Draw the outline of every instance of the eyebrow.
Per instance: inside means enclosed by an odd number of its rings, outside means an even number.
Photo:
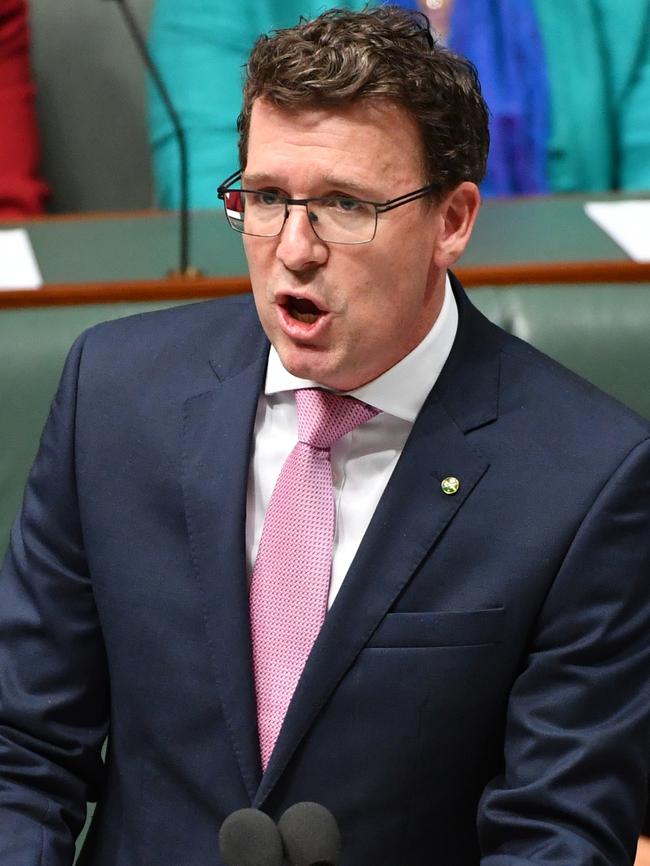
[[[319,184],[324,187],[349,192],[362,199],[381,201],[386,197],[382,198],[377,197],[373,198],[367,187],[360,184],[354,181],[333,175],[326,175],[319,179]],[[285,185],[278,182],[277,176],[259,173],[255,174],[246,175],[241,178],[246,186],[250,185],[254,188],[267,184],[281,187]]]

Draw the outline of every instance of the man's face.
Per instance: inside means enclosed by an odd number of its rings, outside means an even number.
[[[409,353],[423,339],[438,315],[444,294],[445,268],[436,250],[445,225],[440,210],[425,198],[379,215],[376,236],[370,243],[359,245],[326,244],[315,235],[304,206],[293,206],[280,236],[272,238],[243,236],[258,315],[285,368],[292,373],[338,390],[349,391],[379,376]],[[258,99],[252,108],[247,159],[242,181],[243,188],[272,190],[291,198],[321,197],[338,193],[380,203],[426,185],[423,152],[419,131],[411,117],[397,105],[359,102],[343,107],[286,111]]]

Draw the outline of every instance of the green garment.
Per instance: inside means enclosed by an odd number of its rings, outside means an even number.
[[[156,0],[150,32],[150,47],[159,66],[187,136],[189,168],[189,201],[192,208],[217,208],[216,187],[238,167],[236,121],[241,105],[243,68],[251,48],[259,35],[272,29],[293,26],[301,15],[311,19],[330,6],[360,10],[367,4],[362,0],[339,0],[335,4],[314,0],[240,0],[235,4],[219,0]],[[179,178],[177,145],[172,133],[172,126],[157,95],[150,87],[150,131],[158,205],[174,209],[179,203]]]
[[[551,96],[551,133],[548,148],[548,176],[551,189],[561,192],[616,189],[637,190],[650,188],[650,0],[534,0],[547,59]]]

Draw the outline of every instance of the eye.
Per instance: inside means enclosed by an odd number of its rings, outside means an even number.
[[[254,200],[256,205],[263,206],[274,206],[282,203],[282,198],[277,190],[259,190],[254,195]]]
[[[363,208],[362,202],[352,197],[346,196],[335,196],[328,200],[328,205],[342,211],[350,213],[357,211]]]

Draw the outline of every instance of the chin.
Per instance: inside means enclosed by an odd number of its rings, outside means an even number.
[[[311,363],[305,360],[299,360],[279,354],[286,371],[299,378],[316,381],[320,384],[326,384],[327,372],[318,364]]]
[[[325,363],[325,359],[318,356],[317,352],[303,349],[276,347],[281,361],[287,371],[298,378],[310,380],[331,388],[338,388],[332,380],[336,378],[335,372]]]

